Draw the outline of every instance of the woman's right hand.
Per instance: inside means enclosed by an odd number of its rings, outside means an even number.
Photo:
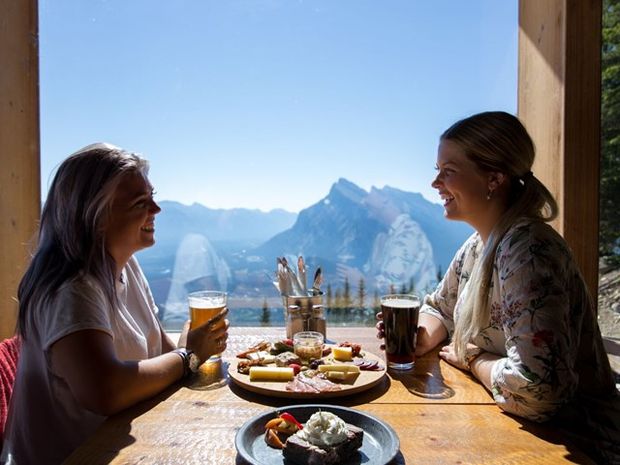
[[[437,318],[431,315],[425,314],[419,314],[416,343],[416,356],[421,356],[430,351],[447,338],[448,334],[442,322]],[[376,316],[378,321],[376,325],[377,333],[377,338],[381,339],[385,339],[385,330],[382,312],[378,312]],[[381,343],[380,349],[385,351],[385,344]]]
[[[229,321],[225,318],[228,313],[228,308],[224,308],[222,311],[202,325],[187,332],[187,349],[191,350],[197,355],[201,362],[206,361],[210,356],[221,353],[226,349],[228,335]]]

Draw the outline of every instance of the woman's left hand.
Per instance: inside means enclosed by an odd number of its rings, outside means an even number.
[[[470,371],[470,368],[467,363],[461,362],[457,357],[454,346],[454,343],[449,343],[451,344],[442,347],[439,353],[440,358],[441,358],[452,365],[458,368],[463,370]],[[466,347],[465,361],[471,356],[475,356],[479,355],[483,351],[479,347],[472,343],[468,343]]]

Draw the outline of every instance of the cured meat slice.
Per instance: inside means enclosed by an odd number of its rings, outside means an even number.
[[[299,392],[312,393],[316,393],[321,392],[312,386],[301,381],[298,374],[294,379],[286,384],[286,391]]]
[[[343,388],[339,385],[327,380],[321,373],[311,377],[307,376],[302,372],[297,375],[293,380],[288,382],[286,386],[286,390],[297,392],[308,392],[317,393],[338,391]]]

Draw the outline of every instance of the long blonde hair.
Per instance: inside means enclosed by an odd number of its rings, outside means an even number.
[[[536,155],[533,141],[517,117],[505,112],[483,112],[458,121],[442,134],[441,140],[449,140],[457,144],[477,167],[484,172],[498,172],[506,175],[509,183],[508,207],[492,231],[484,247],[483,252],[470,277],[469,288],[455,324],[453,339],[457,356],[463,361],[467,343],[472,341],[490,323],[490,307],[488,303],[493,269],[497,248],[508,229],[521,219],[528,219],[536,221],[550,221],[556,217],[558,212],[557,203],[547,188],[530,172]]]
[[[18,330],[22,337],[26,338],[30,328],[32,309],[51,300],[62,284],[76,277],[87,275],[99,284],[111,306],[116,303],[115,264],[105,247],[105,232],[115,191],[122,177],[128,173],[139,173],[146,176],[148,169],[148,162],[135,154],[105,143],[96,143],[88,146],[71,155],[59,166],[51,186],[42,212],[38,236],[38,246],[18,288],[19,311]]]

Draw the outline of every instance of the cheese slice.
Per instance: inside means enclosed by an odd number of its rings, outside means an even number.
[[[333,355],[334,359],[341,361],[351,361],[352,359],[352,348],[350,347],[334,347],[332,350]]]
[[[332,381],[351,384],[355,382],[360,373],[358,372],[352,372],[332,371],[328,371],[324,373],[328,379]]]
[[[287,367],[268,367],[252,366],[249,373],[250,381],[291,381],[294,377],[294,372],[293,368]]]
[[[336,372],[353,373],[360,373],[360,368],[354,365],[344,364],[334,364],[332,365],[326,364],[322,365],[319,365],[319,371],[323,373],[328,372],[332,372],[332,371]]]

